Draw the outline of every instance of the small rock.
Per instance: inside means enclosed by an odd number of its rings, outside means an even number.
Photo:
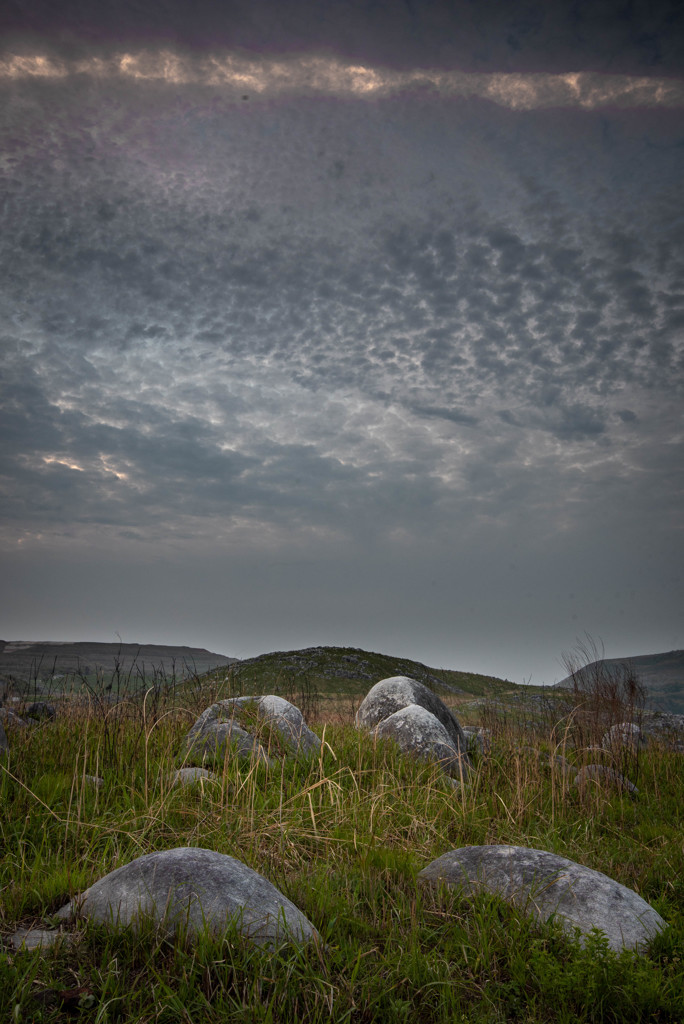
[[[611,727],[602,737],[601,744],[604,749],[610,751],[615,751],[621,748],[626,747],[635,752],[645,746],[647,741],[638,725],[628,722],[622,722]]]
[[[22,950],[31,951],[40,948],[49,948],[60,942],[69,945],[73,942],[73,935],[57,929],[25,928],[19,928],[8,938],[12,948],[18,951]]]
[[[240,760],[270,765],[271,761],[261,744],[235,721],[230,715],[236,713],[232,708],[228,711],[221,706],[224,702],[220,702],[205,710],[192,727],[186,737],[185,743],[187,759],[191,761],[198,761],[202,764],[209,763],[219,766],[223,763],[227,750],[232,748]]]
[[[55,720],[56,716],[56,708],[50,703],[39,701],[31,704],[26,710],[26,715],[36,720]]]
[[[635,796],[638,795],[638,788],[618,771],[608,766],[595,764],[590,764],[580,769],[574,780],[574,785],[580,787],[584,786],[589,782],[606,783],[620,790],[626,791]]]
[[[462,730],[466,738],[468,749],[468,753],[477,753],[482,756],[488,755],[491,751],[491,731],[483,727],[467,726],[462,726]]]
[[[20,716],[10,709],[6,708],[0,708],[0,723],[4,725],[7,728],[13,728],[24,729],[28,728],[28,723],[23,720]]]
[[[202,785],[205,780],[210,781],[217,781],[217,775],[201,767],[185,767],[176,771],[171,781],[171,786],[176,785],[191,786],[198,783]]]
[[[307,726],[299,709],[276,694],[256,697],[248,696],[222,700],[205,710],[193,726],[186,739],[186,748],[193,758],[199,754],[204,760],[222,761],[227,743],[236,747],[239,756],[250,759],[256,757],[265,763],[272,763],[269,755],[259,739],[253,735],[249,728],[249,713],[254,717],[254,730],[260,735],[271,728],[276,735],[278,745],[291,755],[307,755],[320,749],[320,740]]]

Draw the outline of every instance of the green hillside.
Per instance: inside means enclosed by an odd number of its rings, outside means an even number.
[[[268,653],[207,673],[206,682],[221,686],[230,694],[275,692],[291,699],[305,710],[313,700],[326,702],[336,698],[361,699],[374,684],[384,678],[404,674],[423,683],[453,703],[468,698],[486,696],[493,697],[528,689],[506,680],[481,674],[430,667],[418,661],[349,647],[332,647],[322,646],[290,651]]]

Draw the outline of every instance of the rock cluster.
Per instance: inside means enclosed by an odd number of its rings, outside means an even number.
[[[192,727],[186,737],[186,760],[192,763],[222,765],[228,749],[233,750],[239,759],[268,765],[272,764],[273,748],[288,755],[307,755],[320,749],[320,739],[308,728],[299,709],[278,695],[249,696],[226,699],[213,704],[202,713]],[[270,742],[265,741],[268,733]]]
[[[377,738],[392,738],[402,751],[418,758],[438,764],[448,775],[461,781],[467,776],[470,767],[467,739],[456,717],[439,697],[418,681],[405,676],[397,676],[382,680],[373,686],[360,705],[356,715],[357,727],[369,729]]]

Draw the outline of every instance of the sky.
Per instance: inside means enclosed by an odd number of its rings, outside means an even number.
[[[10,0],[0,17],[0,547],[2,640],[90,640],[191,645],[238,657],[315,645],[353,646],[523,682],[551,683],[565,676],[562,657],[589,633],[612,658],[683,648],[684,9],[677,1],[257,0],[89,3]]]

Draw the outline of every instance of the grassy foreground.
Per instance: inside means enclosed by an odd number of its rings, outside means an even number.
[[[11,753],[0,772],[0,932],[42,921],[99,877],[144,853],[192,844],[233,855],[265,875],[301,908],[321,933],[326,946],[270,952],[251,947],[230,932],[222,941],[173,942],[149,929],[140,935],[82,926],[73,947],[31,952],[0,951],[0,1021],[60,1021],[68,1019],[55,993],[80,989],[77,1019],[98,1022],[182,1022],[196,1024],[236,1021],[465,1022],[683,1021],[684,1017],[684,944],[683,755],[653,748],[640,755],[638,800],[594,788],[580,794],[567,788],[561,769],[519,749],[519,736],[501,728],[489,757],[478,762],[472,780],[458,794],[437,770],[399,756],[391,745],[377,744],[342,719],[309,722],[323,739],[320,757],[270,770],[240,765],[228,758],[218,781],[190,788],[170,787],[170,776],[182,763],[182,739],[195,717],[217,694],[187,691],[184,704],[131,702],[127,709],[74,708],[53,722],[9,734]],[[640,893],[671,925],[643,957],[609,952],[599,936],[582,948],[551,925],[539,928],[514,909],[492,898],[468,899],[417,889],[415,875],[435,857],[455,847],[488,843],[520,844],[552,851],[602,871]],[[102,776],[99,790],[85,778]]]

